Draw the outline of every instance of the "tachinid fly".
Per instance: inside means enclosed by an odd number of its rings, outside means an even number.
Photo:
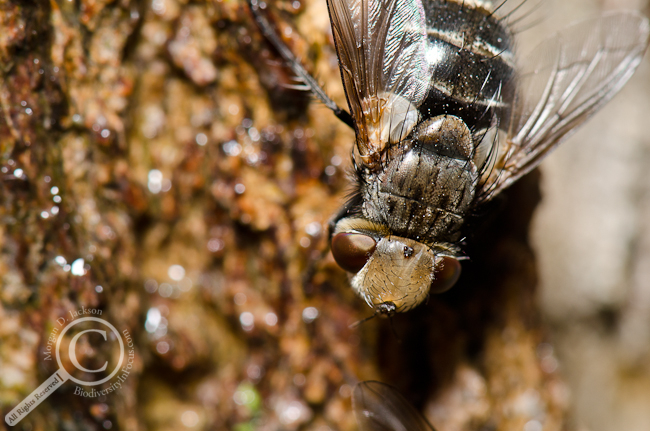
[[[613,97],[633,74],[648,46],[649,20],[635,12],[610,13],[565,28],[539,45],[524,61],[515,56],[512,18],[526,0],[495,3],[477,0],[327,0],[340,69],[351,117],[335,105],[309,76],[257,12],[254,0],[251,6],[262,29],[308,87],[356,131],[356,144],[352,152],[355,171],[355,193],[331,222],[331,250],[338,265],[352,273],[351,286],[378,313],[390,315],[412,309],[431,293],[441,292],[453,286],[459,276],[463,227],[468,215],[480,205],[486,203],[533,168],[571,132]]]
[[[360,431],[394,430],[423,431],[435,431],[426,419],[395,389],[383,383],[375,381],[362,381],[355,386],[352,397],[352,401],[354,412]]]

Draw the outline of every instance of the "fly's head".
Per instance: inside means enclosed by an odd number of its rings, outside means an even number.
[[[354,290],[379,314],[391,316],[397,312],[405,312],[415,307],[424,301],[430,293],[441,293],[452,287],[459,278],[461,269],[459,261],[454,257],[454,251],[432,247],[411,239],[392,235],[383,227],[362,218],[344,218],[337,223],[332,237],[331,246],[333,255],[338,265],[347,271],[354,274],[351,278],[351,284]]]

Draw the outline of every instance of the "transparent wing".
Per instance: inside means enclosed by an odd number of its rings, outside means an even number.
[[[365,381],[356,385],[353,394],[353,407],[360,431],[436,431],[426,420],[410,403],[391,386],[375,381]]]
[[[538,165],[542,159],[566,137],[615,95],[634,73],[642,58],[648,43],[649,26],[646,18],[635,12],[621,12],[607,14],[597,19],[584,21],[566,28],[539,45],[519,69],[517,94],[513,103],[507,139],[493,152],[492,166],[482,178],[481,202],[487,201]]]
[[[499,16],[502,21],[506,22],[510,30],[515,34],[522,32],[538,23],[548,17],[548,14],[552,8],[552,1],[546,0],[490,0],[493,8],[492,11]]]
[[[427,37],[425,15],[421,0],[328,0],[328,7],[344,86],[351,112],[356,124],[357,140],[361,157],[373,159],[385,148],[389,141],[398,141],[407,134],[418,119],[417,108],[427,93],[432,67],[426,60],[426,45]]]

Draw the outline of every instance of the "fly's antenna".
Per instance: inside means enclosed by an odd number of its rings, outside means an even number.
[[[280,38],[264,14],[260,12],[261,7],[258,0],[249,0],[249,7],[256,23],[265,37],[287,63],[300,82],[303,82],[306,87],[337,116],[340,120],[353,129],[355,129],[355,124],[351,115],[346,111],[338,106],[325,92],[309,72],[307,72],[297,59],[293,53]]]

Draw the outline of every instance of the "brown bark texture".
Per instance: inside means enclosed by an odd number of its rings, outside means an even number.
[[[538,172],[525,177],[494,205],[475,217],[460,283],[410,313],[349,326],[372,313],[350,288],[347,277],[327,252],[327,224],[349,191],[350,153],[355,134],[306,93],[289,87],[297,82],[255,25],[245,1],[134,0],[12,1],[0,3],[0,361],[0,405],[3,417],[59,368],[50,356],[61,318],[79,318],[85,309],[97,311],[133,344],[129,372],[119,388],[103,395],[79,394],[79,385],[69,380],[14,428],[29,430],[176,430],[180,429],[249,430],[355,430],[350,391],[359,380],[379,380],[393,385],[441,431],[567,430],[570,393],[559,373],[550,329],[538,304],[536,263],[527,232],[540,196]],[[289,47],[342,107],[345,103],[324,0],[270,1],[265,10]],[[115,365],[120,349],[90,334],[76,344],[83,353],[80,363]]]

